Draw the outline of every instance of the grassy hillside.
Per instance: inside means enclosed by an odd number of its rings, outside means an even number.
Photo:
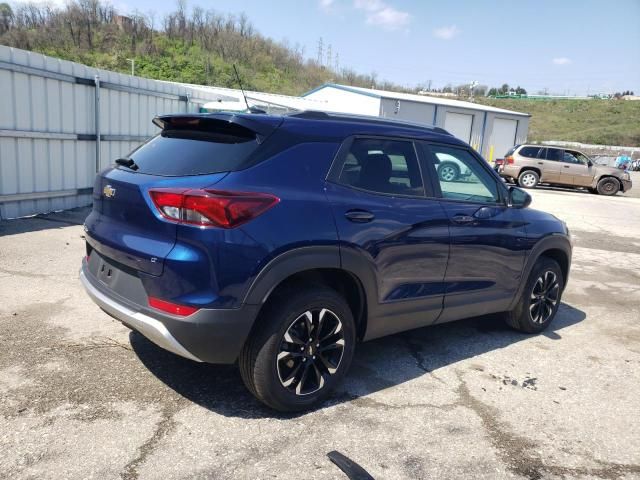
[[[498,107],[532,114],[529,132],[529,140],[534,141],[554,140],[571,141],[594,144],[630,146],[640,146],[640,101],[608,100],[554,100],[548,101],[536,100],[479,98],[477,102]]]
[[[367,75],[359,74],[348,68],[335,69],[335,57],[325,58],[321,64],[307,58],[301,45],[276,42],[259,34],[245,14],[225,15],[196,6],[187,10],[185,2],[178,2],[175,11],[158,18],[153,14],[134,13],[123,16],[111,5],[103,0],[70,0],[62,7],[52,7],[44,3],[0,3],[0,44],[16,47],[123,73],[130,72],[129,58],[135,60],[136,75],[149,78],[226,87],[238,87],[231,65],[236,64],[248,89],[288,94],[299,94],[328,81],[364,86],[376,85],[389,88],[395,85],[376,82],[375,74]]]

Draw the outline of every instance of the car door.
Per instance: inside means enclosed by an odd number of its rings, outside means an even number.
[[[445,279],[445,295],[443,311],[437,323],[478,315],[506,310],[514,297],[519,286],[527,247],[526,232],[522,214],[518,209],[508,207],[505,200],[506,190],[499,185],[499,181],[484,161],[468,148],[430,143],[424,143],[425,173],[431,179],[435,193],[440,197],[449,221],[451,247]],[[445,182],[436,175],[438,162],[451,155],[463,163],[470,172],[465,178],[454,182]]]
[[[333,210],[339,238],[343,268],[356,274],[362,281],[367,295],[367,339],[434,323],[440,314],[444,297],[444,279],[449,253],[449,233],[448,218],[438,199],[434,199],[430,184],[425,189],[414,142],[405,139],[374,137],[356,137],[347,140],[340,150],[327,179],[326,193]]]
[[[562,183],[561,174],[561,163],[563,151],[561,149],[553,148],[542,148],[539,153],[537,163],[541,168],[541,175],[540,182],[545,183]]]
[[[565,150],[563,153],[562,167],[561,172],[561,183],[566,185],[581,186],[591,186],[593,179],[593,171],[589,161],[583,154],[575,151]]]

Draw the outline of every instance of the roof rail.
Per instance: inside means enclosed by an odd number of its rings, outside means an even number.
[[[286,114],[286,116],[290,117],[306,119],[327,120],[333,119],[337,120],[363,122],[375,124],[379,124],[396,125],[400,124],[405,126],[430,130],[437,133],[453,136],[451,133],[440,127],[403,120],[399,120],[382,117],[366,115],[341,113],[310,110],[304,110]]]
[[[304,111],[299,111],[292,113],[287,114],[287,116],[292,117],[298,118],[313,119],[327,119],[331,118],[329,114],[323,111],[307,110],[302,110]]]

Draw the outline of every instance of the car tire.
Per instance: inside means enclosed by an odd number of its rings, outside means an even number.
[[[553,259],[546,257],[540,257],[537,261],[532,270],[516,307],[512,311],[504,313],[504,319],[509,326],[518,331],[526,333],[537,333],[546,329],[553,320],[561,303],[561,298],[564,288],[564,276],[558,263]]]
[[[538,185],[539,181],[539,174],[532,170],[524,170],[519,174],[518,181],[518,186],[525,188],[534,188]]]
[[[343,297],[332,289],[322,286],[307,288],[282,292],[269,302],[256,321],[257,325],[244,347],[239,359],[240,372],[244,383],[254,396],[269,407],[282,412],[291,412],[307,410],[327,398],[333,388],[342,381],[352,361],[356,341],[355,324],[351,310]]]
[[[446,182],[452,182],[457,180],[460,176],[460,168],[455,163],[446,161],[440,164],[437,169],[437,173],[440,180]]]
[[[620,189],[620,182],[616,179],[612,177],[604,177],[598,181],[597,186],[597,192],[602,195],[611,196],[617,194]]]

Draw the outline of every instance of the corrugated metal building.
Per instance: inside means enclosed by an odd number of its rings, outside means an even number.
[[[181,112],[197,112],[200,105],[216,99],[216,94],[178,84],[146,79],[88,67],[84,65],[0,45],[0,165],[0,220],[87,205],[91,203],[91,190],[96,171],[107,166],[158,131],[151,119],[158,114]]]
[[[326,102],[331,105],[341,105],[343,109],[358,113],[438,126],[443,128],[471,145],[489,161],[502,157],[511,146],[526,142],[529,124],[529,114],[512,111],[473,103],[442,98],[349,86],[329,83],[321,86],[303,95],[303,98]]]

